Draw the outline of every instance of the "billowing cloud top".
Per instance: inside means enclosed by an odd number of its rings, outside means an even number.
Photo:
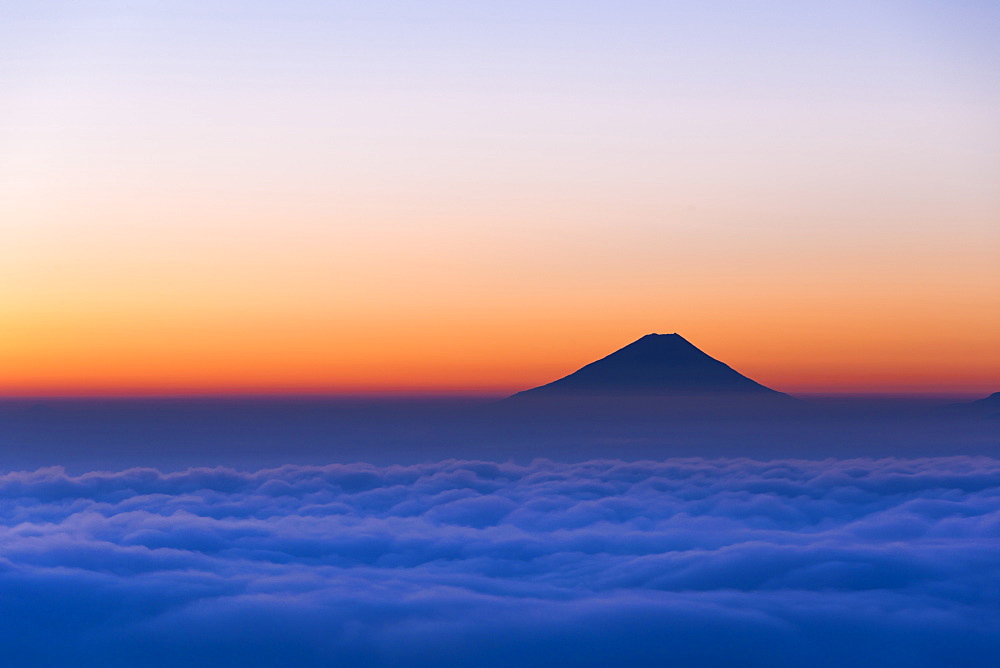
[[[6,665],[561,665],[986,665],[1000,650],[1000,460],[953,456],[949,458],[762,462],[742,459],[510,464],[450,461],[414,466],[338,465],[282,468],[245,473],[224,469],[193,469],[176,474],[141,469],[70,476],[57,468],[0,476],[0,640]]]

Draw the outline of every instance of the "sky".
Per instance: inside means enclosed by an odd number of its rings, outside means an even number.
[[[788,392],[982,394],[1000,390],[1000,135],[1000,5],[977,1],[543,2],[91,1],[0,1],[0,395],[258,392],[505,393],[551,381],[647,333],[676,333],[766,385]]]

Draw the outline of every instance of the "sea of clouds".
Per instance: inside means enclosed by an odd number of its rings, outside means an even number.
[[[59,468],[0,475],[0,649],[3,665],[229,665],[609,666],[613,665],[992,666],[1000,654],[1000,459],[963,457],[826,460],[671,459],[666,461],[503,464],[454,460],[410,466],[289,466],[250,473],[218,468],[165,473],[148,468],[70,476]]]

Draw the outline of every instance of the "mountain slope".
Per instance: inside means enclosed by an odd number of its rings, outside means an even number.
[[[938,409],[938,413],[963,416],[988,418],[993,419],[1000,419],[1000,392],[996,392],[985,398],[966,403],[952,404]]]
[[[599,360],[585,366],[577,371],[551,383],[515,394],[512,398],[524,399],[539,397],[563,398],[586,397],[699,397],[724,396],[767,397],[791,399],[788,395],[768,388],[739,373],[724,363],[707,355],[678,334],[650,334]]]

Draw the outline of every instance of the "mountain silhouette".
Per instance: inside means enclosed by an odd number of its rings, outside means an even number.
[[[938,412],[943,412],[947,414],[974,417],[983,417],[993,419],[1000,419],[1000,392],[996,392],[985,398],[970,402],[948,405],[941,408]]]
[[[769,400],[784,403],[798,403],[794,398],[763,385],[741,374],[722,362],[709,356],[678,334],[649,334],[603,358],[551,383],[517,393],[509,398],[519,401],[530,399],[588,399],[605,398],[619,401],[627,399],[686,398],[702,403],[715,400],[731,401],[745,399],[767,404]]]

